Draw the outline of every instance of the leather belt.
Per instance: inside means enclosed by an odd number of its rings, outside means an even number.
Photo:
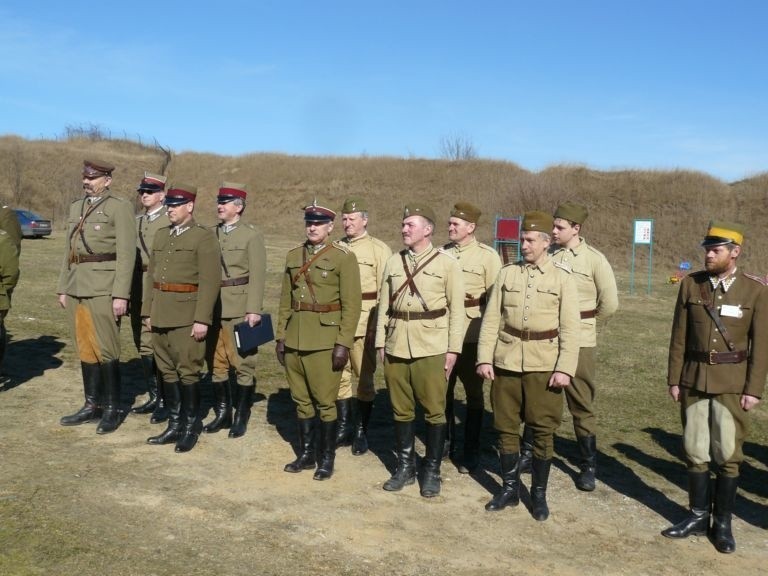
[[[529,341],[546,340],[558,337],[559,333],[558,329],[537,332],[528,330],[522,330],[522,331],[512,327],[504,326],[503,331],[524,341]]]
[[[244,276],[246,277],[242,277],[231,279],[223,280],[221,283],[221,287],[227,287],[238,286],[248,284],[249,280],[249,276]]]
[[[362,300],[376,300],[378,296],[378,292],[372,291],[374,292],[363,292],[362,295]]]
[[[465,308],[472,307],[484,306],[487,302],[487,296],[484,294],[477,298],[469,298],[464,300],[464,304]]]
[[[685,360],[706,363],[711,365],[722,364],[734,364],[744,362],[748,357],[748,351],[742,351],[722,352],[709,351],[711,352],[689,351],[685,351]]]
[[[104,253],[100,254],[95,254],[75,255],[70,257],[69,262],[70,264],[74,264],[94,262],[100,262],[115,261],[117,257],[116,253]]]
[[[448,311],[444,308],[437,310],[419,312],[417,311],[412,312],[406,311],[392,311],[389,317],[400,320],[418,320],[435,319],[444,316]]]
[[[158,290],[165,292],[190,293],[198,291],[198,284],[174,283],[170,283],[154,282],[152,287]]]
[[[142,272],[147,272],[148,270],[148,265],[146,264],[142,264],[141,267]]]
[[[592,309],[594,310],[582,311],[580,313],[580,318],[583,319],[588,319],[595,318],[597,314],[597,309]]]
[[[327,312],[342,310],[341,309],[341,303],[323,304],[317,304],[300,302],[294,301],[292,304],[292,309],[295,311]]]

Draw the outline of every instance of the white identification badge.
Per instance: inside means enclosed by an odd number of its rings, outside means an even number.
[[[743,318],[743,313],[740,307],[735,305],[725,305],[725,304],[720,307],[720,315],[724,317]]]

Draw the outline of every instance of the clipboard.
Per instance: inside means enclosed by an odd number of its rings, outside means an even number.
[[[270,314],[266,313],[261,314],[261,322],[252,327],[245,321],[239,323],[234,326],[234,330],[237,349],[240,354],[244,355],[256,352],[259,346],[274,340],[274,334],[272,322]]]

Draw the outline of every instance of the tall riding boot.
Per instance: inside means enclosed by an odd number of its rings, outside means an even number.
[[[158,400],[150,419],[150,423],[153,424],[165,422],[169,417],[169,409],[166,403],[164,395],[164,388],[162,376],[159,370],[156,370],[155,377],[157,384]]]
[[[320,462],[313,477],[314,480],[326,480],[332,477],[334,466],[337,438],[337,420],[327,422],[323,421],[320,424]]]
[[[445,411],[446,421],[446,429],[445,436],[443,441],[442,458],[454,459],[455,455],[456,427],[455,421],[454,402],[453,396],[451,393],[449,398],[447,398]]]
[[[395,472],[390,479],[383,484],[383,489],[387,491],[400,491],[404,486],[414,484],[416,477],[416,462],[414,444],[415,438],[413,421],[405,422],[394,421],[397,456],[397,467]]]
[[[228,437],[233,438],[238,438],[242,436],[246,433],[249,420],[251,413],[251,408],[253,400],[253,396],[255,389],[255,384],[247,386],[237,386],[239,391],[238,400],[232,425],[229,432]]]
[[[351,450],[353,455],[360,455],[365,454],[368,450],[367,432],[373,405],[373,401],[365,401],[357,400],[357,419],[354,437]]]
[[[336,442],[337,446],[349,446],[352,442],[354,431],[354,422],[352,416],[352,397],[340,400],[336,400],[336,404],[338,417],[338,424],[336,436]]]
[[[230,428],[232,425],[232,403],[230,393],[230,382],[227,380],[223,382],[213,382],[214,400],[213,408],[214,414],[214,419],[203,427],[203,431],[207,433],[215,433],[224,428]]]
[[[7,344],[7,331],[4,322],[4,318],[0,316],[0,387],[7,385],[10,380],[7,376],[5,376],[2,370]]]
[[[581,459],[579,466],[580,472],[575,484],[579,490],[590,492],[595,490],[596,459],[597,457],[596,438],[595,434],[577,438]]]
[[[122,416],[120,412],[121,386],[119,363],[118,359],[100,364],[104,393],[104,404],[102,417],[96,431],[99,435],[113,432],[118,428],[122,421]]]
[[[147,443],[151,444],[160,445],[175,443],[179,436],[181,427],[181,386],[179,382],[174,382],[170,383],[161,381],[164,402],[169,414],[167,421],[168,423],[166,429],[160,434],[147,439]]]
[[[158,401],[158,388],[156,374],[156,370],[153,356],[149,355],[141,355],[141,361],[144,378],[147,388],[148,400],[144,403],[131,409],[131,412],[138,414],[146,414],[154,411]]]
[[[676,539],[685,538],[691,535],[706,535],[709,529],[710,517],[710,475],[708,471],[702,472],[688,471],[688,485],[690,514],[682,521],[662,531],[661,534],[666,537]]]
[[[482,426],[483,410],[473,409],[467,409],[466,413],[463,454],[463,461],[458,467],[458,471],[463,474],[468,474],[473,472],[479,467],[480,459],[480,437]]]
[[[525,473],[531,473],[531,465],[533,454],[534,433],[532,428],[524,424],[523,433],[520,440],[520,455],[519,464],[520,474]]]
[[[284,471],[292,473],[297,473],[303,470],[312,469],[315,467],[315,418],[298,419],[298,432],[299,446],[298,457],[293,461],[285,465]]]
[[[497,494],[485,505],[485,509],[489,511],[499,511],[508,506],[517,506],[519,503],[519,453],[501,453],[500,457],[502,484],[502,490]]]
[[[546,493],[552,460],[550,459],[539,459],[534,454],[531,465],[532,471],[531,489],[530,492],[533,518],[538,521],[545,521],[549,516],[549,511],[546,499]]]
[[[97,419],[101,418],[102,412],[101,403],[101,389],[102,385],[100,365],[97,363],[81,363],[81,367],[85,400],[84,405],[75,413],[61,418],[59,423],[63,426],[70,426],[77,425]]]
[[[434,497],[440,495],[441,485],[440,471],[445,437],[447,429],[447,424],[432,424],[426,423],[426,440],[425,457],[423,462],[421,496],[428,498]]]
[[[731,477],[718,474],[716,478],[711,536],[716,550],[721,553],[734,553],[736,546],[731,526],[732,514],[735,501],[735,497],[737,489],[738,477]]]
[[[200,407],[200,385],[198,381],[190,385],[181,385],[181,394],[182,426],[175,447],[175,452],[187,452],[193,449],[197,442],[202,429],[202,422],[199,411]]]

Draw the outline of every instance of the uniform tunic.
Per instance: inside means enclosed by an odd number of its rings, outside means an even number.
[[[13,291],[18,281],[20,273],[19,268],[19,252],[14,240],[6,231],[0,229],[0,323],[11,306],[11,299]]]

